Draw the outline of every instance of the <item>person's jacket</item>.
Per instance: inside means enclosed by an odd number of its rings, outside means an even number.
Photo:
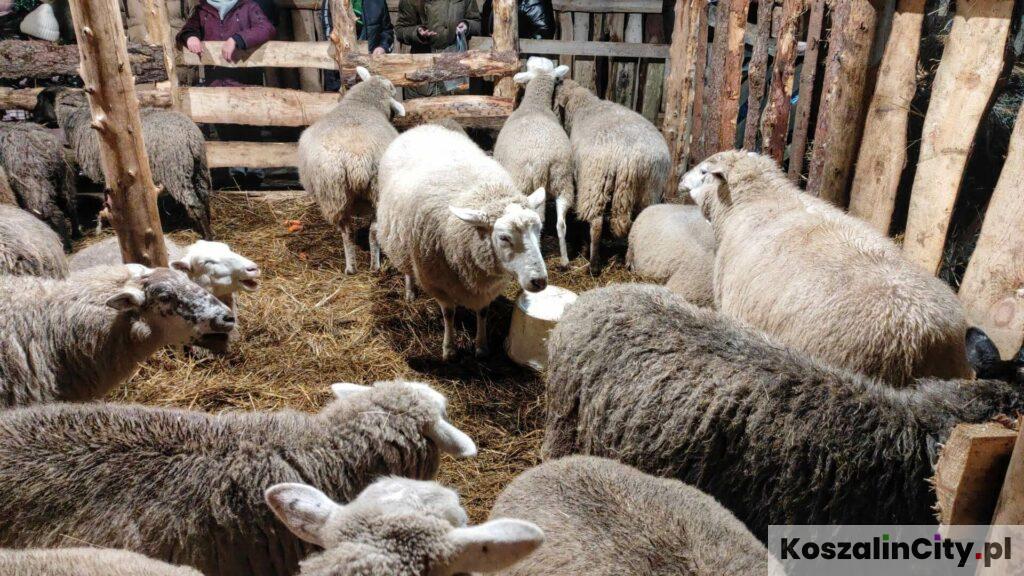
[[[395,29],[398,40],[410,46],[412,53],[440,52],[456,43],[456,28],[461,21],[467,24],[467,38],[481,35],[481,21],[479,9],[476,0],[401,0]],[[421,26],[438,33],[426,42],[422,41],[417,34],[417,29]]]
[[[376,48],[381,47],[388,53],[393,52],[395,35],[386,0],[362,0],[362,16],[357,23],[357,38],[368,41],[368,51],[372,53]],[[333,28],[329,6],[329,0],[323,0],[321,14],[321,23],[326,37],[328,39]]]
[[[518,0],[518,34],[519,38],[542,39],[553,39],[557,29],[551,0]],[[493,0],[485,0],[482,10],[482,18],[484,25],[484,35],[493,35]]]
[[[203,0],[198,4],[176,37],[177,47],[183,47],[189,38],[194,36],[203,41],[225,41],[233,37],[238,50],[254,50],[276,36],[276,29],[258,4],[253,0],[241,0],[220,20],[218,10]],[[206,76],[208,83],[213,86],[234,86],[242,84],[257,84],[260,80],[260,70],[252,68],[238,68],[206,67]]]

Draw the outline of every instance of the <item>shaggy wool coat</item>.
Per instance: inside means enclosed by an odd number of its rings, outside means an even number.
[[[27,275],[58,279],[66,277],[69,272],[69,265],[62,246],[61,238],[41,221],[31,214],[12,205],[0,204],[0,274]]]
[[[202,576],[198,571],[185,567],[180,567],[147,558],[139,554],[118,550],[91,548],[65,548],[59,549],[0,550],[0,574],[7,576]]]

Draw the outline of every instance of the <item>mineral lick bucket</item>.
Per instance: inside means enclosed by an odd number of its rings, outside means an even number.
[[[509,358],[518,364],[540,371],[547,366],[547,341],[550,331],[561,318],[566,308],[576,300],[577,296],[574,292],[555,286],[548,286],[545,290],[535,293],[523,292],[517,299],[505,347]]]

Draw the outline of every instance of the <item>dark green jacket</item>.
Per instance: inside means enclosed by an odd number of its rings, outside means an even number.
[[[478,36],[481,32],[481,22],[477,0],[401,0],[395,28],[396,36],[401,42],[410,46],[413,53],[440,52],[456,43],[456,27],[461,22],[465,22],[468,28],[467,37]],[[423,26],[437,33],[428,43],[423,43],[416,33],[419,26]]]

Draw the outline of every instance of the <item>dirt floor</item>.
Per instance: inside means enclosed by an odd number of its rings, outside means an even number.
[[[216,238],[261,265],[264,278],[259,292],[241,296],[239,318],[242,339],[229,356],[222,358],[189,358],[166,350],[147,363],[135,377],[109,395],[108,400],[211,411],[296,409],[315,412],[330,399],[328,384],[340,381],[366,383],[399,377],[429,382],[448,396],[450,419],[477,442],[480,454],[472,460],[444,459],[439,480],[461,492],[464,506],[474,521],[484,520],[497,494],[514,476],[539,462],[538,450],[543,434],[543,378],[510,362],[502,350],[518,288],[511,280],[507,292],[492,305],[490,320],[491,358],[479,362],[472,354],[473,314],[463,311],[457,317],[459,357],[450,363],[440,361],[442,326],[440,311],[435,302],[422,295],[413,304],[403,301],[403,278],[386,264],[383,274],[369,274],[366,249],[361,251],[360,274],[345,276],[341,240],[320,217],[317,207],[302,198],[276,201],[218,194],[213,205]],[[586,260],[578,256],[564,272],[554,268],[557,258],[549,258],[550,283],[580,292],[608,283],[636,280],[622,267],[622,244],[607,249],[613,256],[599,278],[590,277]],[[545,255],[557,255],[557,242],[546,234]],[[170,236],[187,244],[193,237],[178,232]],[[301,230],[289,231],[289,221],[301,222]]]

